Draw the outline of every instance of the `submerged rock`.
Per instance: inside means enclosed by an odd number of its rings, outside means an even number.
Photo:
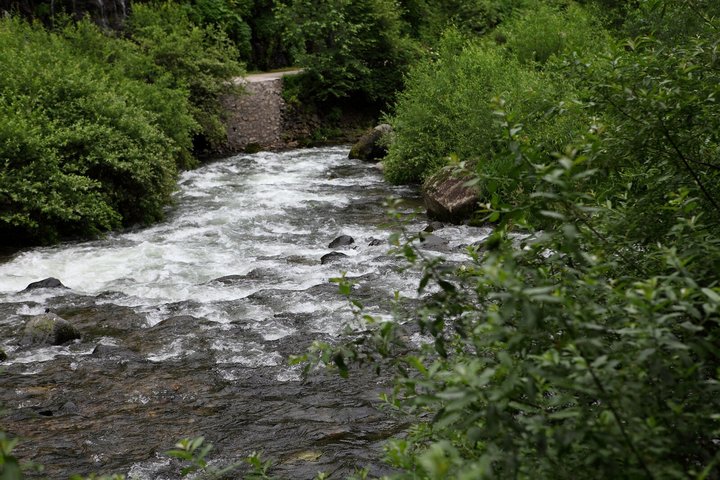
[[[432,218],[453,223],[460,223],[469,218],[476,209],[479,199],[479,191],[475,186],[469,187],[464,184],[471,179],[468,175],[457,177],[448,170],[442,170],[427,179],[423,187],[423,196],[428,215]]]
[[[49,277],[42,280],[30,283],[23,291],[27,291],[32,290],[46,288],[64,288],[62,289],[68,288],[58,279],[53,277]]]
[[[109,359],[132,360],[137,360],[140,358],[137,353],[127,348],[121,346],[101,344],[97,344],[91,353],[91,357],[98,359]]]
[[[220,283],[226,285],[230,285],[241,282],[247,278],[243,275],[228,275],[226,276],[220,277],[212,280],[207,283]]]
[[[427,233],[420,234],[420,245],[424,248],[428,249],[441,250],[446,248],[449,244],[449,240],[443,238],[436,235]]]
[[[348,257],[349,256],[345,254],[340,252],[334,252],[336,251],[329,253],[321,257],[321,264],[326,264],[340,261],[343,259]]]
[[[334,239],[328,246],[328,248],[335,248],[347,246],[351,245],[355,242],[352,236],[346,235],[341,235]]]
[[[24,346],[39,345],[60,345],[72,340],[80,338],[80,333],[74,325],[53,313],[45,313],[34,317],[27,322],[24,329],[23,335],[19,343]]]
[[[381,124],[365,133],[352,148],[349,154],[349,158],[354,159],[358,159],[366,161],[376,161],[384,158],[387,154],[387,147],[385,137],[392,133],[392,127],[387,124]]]
[[[386,241],[380,239],[372,238],[371,238],[368,244],[368,246],[378,246],[386,244]]]

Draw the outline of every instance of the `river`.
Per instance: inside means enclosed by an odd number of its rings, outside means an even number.
[[[357,280],[353,292],[373,315],[388,316],[394,291],[415,298],[418,274],[388,252],[387,236],[398,227],[388,223],[383,202],[389,196],[404,198],[403,208],[408,214],[421,205],[415,188],[388,186],[375,166],[347,159],[347,148],[332,147],[234,156],[182,174],[173,206],[168,209],[166,220],[154,226],[115,234],[96,241],[72,243],[20,251],[0,264],[0,345],[10,357],[0,365],[0,406],[3,410],[2,429],[21,438],[16,454],[46,467],[42,478],[65,479],[72,473],[121,473],[136,479],[178,479],[178,464],[163,454],[180,438],[202,436],[215,445],[208,458],[218,466],[238,461],[256,450],[275,462],[273,473],[283,478],[310,479],[320,470],[342,479],[357,467],[369,467],[374,475],[388,471],[381,461],[383,440],[402,432],[405,422],[377,408],[379,394],[388,387],[386,380],[369,372],[355,372],[348,381],[319,370],[303,380],[298,366],[288,366],[288,356],[304,352],[314,340],[334,342],[347,328],[359,328],[348,304],[329,280],[343,271]],[[23,347],[17,345],[26,321],[48,309],[78,326],[83,338],[67,345]],[[444,226],[427,253],[463,262],[463,246],[484,238],[488,231],[464,226]],[[333,250],[327,245],[339,235],[350,235],[356,242],[337,251],[347,255],[323,266],[320,258]],[[48,277],[58,277],[68,289],[22,290],[30,283]],[[429,221],[421,214],[407,221],[407,231],[421,231]]]

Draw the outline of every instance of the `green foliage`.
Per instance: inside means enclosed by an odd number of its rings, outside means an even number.
[[[256,452],[252,452],[244,461],[251,467],[251,471],[244,477],[250,480],[267,480],[273,478],[268,475],[273,463],[271,460],[264,460],[261,453]]]
[[[403,10],[403,16],[413,37],[420,39],[424,44],[435,45],[444,31],[451,27],[455,27],[466,35],[482,35],[487,33],[504,20],[515,9],[523,6],[526,0],[400,0]]]
[[[402,25],[397,4],[393,1],[379,0],[287,0],[279,3],[276,8],[277,15],[285,28],[285,36],[291,47],[291,52],[299,65],[305,68],[303,90],[309,101],[325,101],[359,95],[368,101],[383,104],[392,98],[401,85],[403,74],[411,60],[416,56],[417,48],[409,38],[402,34]]]
[[[509,167],[498,176],[478,168],[478,182],[489,184],[502,179],[506,189],[492,196],[482,212],[496,227],[481,247],[468,249],[468,260],[458,267],[413,247],[416,236],[393,237],[398,253],[423,270],[418,289],[423,306],[390,322],[371,318],[354,302],[357,313],[370,330],[337,347],[315,345],[311,356],[348,374],[357,363],[396,369],[396,389],[387,399],[390,406],[417,419],[407,434],[387,445],[387,460],[400,471],[392,479],[486,478],[553,479],[599,478],[702,479],[720,478],[720,349],[720,255],[718,122],[717,40],[707,32],[720,28],[709,9],[694,11],[700,2],[643,2],[629,22],[647,14],[648,5],[677,12],[679,25],[695,24],[697,14],[705,26],[686,35],[658,27],[659,37],[628,40],[598,56],[556,58],[547,65],[580,92],[588,115],[585,132],[554,156],[526,129],[534,127],[521,110],[499,101],[491,107],[497,128],[488,130],[496,161]],[[418,329],[425,340],[419,348],[406,340]],[[465,131],[469,122],[460,116],[454,129]],[[436,101],[429,92],[424,98],[426,105]],[[658,18],[642,17],[659,27]],[[447,95],[447,89],[438,88],[437,96]],[[448,123],[447,136],[457,135]],[[347,295],[353,291],[338,280]]]
[[[577,112],[568,113],[562,110],[572,109],[574,104],[567,102],[561,110],[554,107],[571,93],[553,83],[551,79],[523,66],[513,58],[506,58],[500,48],[468,41],[456,31],[449,30],[440,44],[437,60],[416,65],[409,74],[406,88],[399,97],[395,114],[390,120],[395,130],[395,139],[384,163],[386,176],[392,183],[405,183],[421,181],[448,163],[451,154],[474,163],[488,171],[502,171],[507,165],[496,157],[495,139],[498,131],[494,119],[490,99],[501,96],[507,100],[506,108],[524,119],[527,134],[536,143],[545,145],[551,151],[571,139],[575,133]]]
[[[196,122],[200,125],[203,142],[211,149],[221,144],[226,138],[226,132],[220,118],[221,113],[219,95],[233,90],[227,79],[242,74],[242,68],[237,61],[238,55],[237,49],[228,39],[220,27],[213,25],[202,27],[193,24],[189,17],[188,11],[171,2],[167,2],[154,5],[136,4],[133,8],[133,13],[128,22],[127,30],[144,54],[150,57],[161,70],[170,74],[174,83],[172,87],[189,91],[192,108],[191,112]]]
[[[205,458],[212,448],[212,444],[203,445],[204,441],[204,437],[197,437],[192,439],[188,438],[182,439],[175,445],[175,449],[165,452],[168,456],[185,461],[188,465],[182,468],[181,473],[184,476],[190,473],[207,468],[207,465]]]
[[[623,234],[643,244],[653,242],[670,232],[676,223],[675,213],[664,205],[670,193],[689,200],[689,207],[703,212],[704,222],[718,222],[720,209],[720,166],[718,153],[720,149],[718,99],[720,76],[715,66],[717,44],[700,38],[691,38],[682,42],[675,40],[671,46],[645,37],[619,45],[609,61],[580,64],[578,74],[591,80],[593,100],[596,107],[603,110],[607,125],[604,145],[610,188],[601,198],[627,210],[628,223],[621,227]]]
[[[191,114],[192,107],[189,101],[187,88],[178,88],[177,81],[170,72],[157,65],[152,57],[146,54],[132,40],[110,37],[89,21],[85,20],[77,23],[70,23],[58,32],[70,45],[75,55],[85,57],[106,75],[114,88],[149,112],[154,123],[173,143],[173,153],[179,168],[188,168],[194,165],[192,137],[200,128]]]
[[[18,480],[23,478],[21,467],[17,459],[11,454],[17,444],[17,439],[10,439],[4,432],[0,432],[0,480]]]
[[[597,26],[597,22],[585,10],[574,4],[567,5],[563,8],[538,2],[535,6],[523,10],[510,20],[506,22],[497,30],[495,37],[522,63],[532,63],[545,64],[550,57],[574,52],[581,55],[592,51],[597,52],[610,43],[606,33]]]
[[[156,6],[136,5],[131,22],[131,38],[114,38],[86,20],[67,24],[54,33],[12,17],[0,18],[0,190],[0,236],[4,244],[51,243],[67,237],[91,237],[118,227],[154,222],[161,218],[174,186],[177,169],[193,166],[193,140],[201,137],[210,148],[226,137],[220,119],[219,94],[229,90],[227,79],[240,72],[236,52],[219,29],[193,26],[186,11],[170,4]]]
[[[213,25],[219,27],[235,45],[241,58],[249,59],[251,55],[251,28],[245,19],[250,18],[252,6],[255,2],[251,0],[195,0],[190,7],[190,17],[195,25]]]
[[[120,225],[154,221],[162,216],[162,208],[174,186],[175,165],[173,154],[177,149],[158,127],[153,114],[129,94],[133,88],[116,88],[101,66],[78,53],[59,36],[14,19],[3,19],[0,23],[0,109],[0,230],[5,240],[40,242],[55,241],[61,236],[92,235]]]
[[[717,34],[718,24],[720,17],[720,4],[713,0],[643,0],[625,9],[626,17],[622,30],[627,35],[632,37],[646,35],[650,35],[669,44],[675,41],[701,35],[706,38]]]
[[[253,68],[261,70],[268,70],[290,65],[290,59],[286,40],[283,35],[283,27],[281,21],[275,14],[274,10],[275,0],[255,0],[248,21],[251,27],[252,37],[251,45],[252,51],[250,62]]]
[[[508,151],[526,167],[518,171],[517,181],[535,185],[535,192],[510,207],[499,207],[500,223],[480,251],[471,250],[468,263],[454,269],[398,243],[407,260],[422,265],[424,273],[418,292],[435,291],[411,317],[429,341],[419,349],[407,343],[406,322],[369,322],[372,333],[324,354],[345,366],[357,360],[377,365],[380,357],[397,367],[396,390],[389,400],[392,406],[419,419],[407,436],[388,445],[388,460],[402,471],[391,478],[525,478],[529,479],[618,478],[714,478],[720,471],[720,454],[714,444],[720,433],[720,381],[720,353],[717,348],[720,332],[720,292],[715,271],[706,270],[705,263],[717,264],[720,254],[716,222],[705,223],[698,199],[668,193],[662,203],[676,220],[670,233],[638,252],[636,243],[611,232],[628,220],[626,211],[598,201],[589,188],[603,162],[602,137],[591,137],[555,160],[522,145],[519,127],[501,116],[507,130]],[[508,234],[528,209],[552,219],[556,227],[524,237],[519,243]]]

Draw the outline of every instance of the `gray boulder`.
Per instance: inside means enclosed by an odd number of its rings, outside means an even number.
[[[349,154],[349,158],[354,159],[359,159],[365,161],[379,161],[387,155],[387,143],[388,139],[386,137],[392,133],[392,127],[387,124],[381,124],[366,132],[352,148]]]
[[[328,246],[328,248],[335,248],[349,246],[354,244],[354,238],[348,235],[341,235],[334,239]]]
[[[26,323],[20,342],[22,346],[43,345],[60,345],[75,339],[80,338],[80,333],[71,323],[53,313],[45,313],[34,317]]]
[[[474,186],[469,187],[464,184],[471,179],[470,175],[455,177],[450,170],[442,170],[427,179],[423,186],[423,198],[428,212],[428,216],[436,220],[458,224],[469,218],[476,209],[480,198],[478,189]]]
[[[35,282],[30,283],[24,290],[25,291],[46,288],[66,288],[59,279],[53,277],[49,277],[42,280]]]

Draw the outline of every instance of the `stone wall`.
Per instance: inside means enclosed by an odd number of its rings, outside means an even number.
[[[286,106],[281,95],[282,91],[282,78],[272,78],[255,81],[249,81],[242,79],[236,81],[245,87],[245,93],[237,95],[226,95],[222,99],[228,135],[225,153],[232,153],[250,150],[272,150],[284,147],[283,128],[283,113]]]

